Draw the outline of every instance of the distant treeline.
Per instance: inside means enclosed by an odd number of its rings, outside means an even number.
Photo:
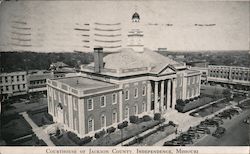
[[[87,64],[93,61],[93,57],[92,53],[83,53],[77,52],[55,53],[47,53],[27,52],[0,52],[0,62],[1,72],[5,72],[22,71],[34,69],[49,69],[50,64],[54,62],[59,62],[57,61],[63,62],[68,65],[72,67],[79,67],[79,65],[83,64]]]
[[[217,51],[219,52],[213,51],[209,51],[191,52],[175,52],[163,51],[159,51],[162,55],[167,56],[171,55],[173,56],[180,55],[184,55],[184,62],[201,61],[205,60],[207,61],[209,65],[218,65],[235,66],[250,67],[250,55],[249,51]]]

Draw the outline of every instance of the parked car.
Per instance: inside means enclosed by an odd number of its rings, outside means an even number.
[[[211,135],[214,136],[218,138],[220,138],[226,131],[227,130],[223,127],[217,127],[216,131]]]

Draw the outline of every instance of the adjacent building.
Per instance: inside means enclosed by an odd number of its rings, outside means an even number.
[[[6,99],[13,96],[21,95],[26,94],[28,90],[27,83],[27,72],[23,71],[18,71],[20,72],[2,73],[0,75],[0,80],[1,94],[4,100],[5,99]]]
[[[162,113],[163,114],[175,110],[176,100],[181,99],[186,100],[200,95],[200,72],[188,69],[184,63],[180,63],[144,47],[142,43],[143,34],[141,30],[136,27],[128,33],[128,48],[124,48],[114,53],[104,56],[102,47],[94,48],[94,62],[88,65],[83,65],[79,76],[56,79],[51,79],[47,80],[48,111],[53,117],[55,121],[64,125],[64,129],[73,131],[81,137],[88,135],[92,136],[96,132],[112,126],[116,127],[118,123],[129,119],[130,116],[135,115],[142,116],[146,114]],[[132,25],[137,26],[140,22],[139,14],[135,13],[132,18]]]

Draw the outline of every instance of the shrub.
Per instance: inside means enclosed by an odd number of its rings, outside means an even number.
[[[176,104],[179,105],[183,106],[184,105],[185,105],[183,100],[182,99],[178,99],[177,101],[176,99]]]
[[[107,132],[107,133],[111,134],[112,133],[117,129],[113,127],[111,127],[106,130]]]
[[[138,116],[133,116],[135,115],[129,117],[130,123],[133,123],[134,124],[138,122]]]
[[[187,104],[191,101],[187,99],[187,100],[184,101],[185,104]]]
[[[166,120],[167,119],[163,118],[159,120],[161,122],[159,123],[164,123]]]
[[[161,114],[159,113],[155,113],[154,116],[154,120],[160,120],[161,118]]]
[[[124,121],[123,123],[126,128],[128,125],[128,121]]]
[[[191,98],[190,101],[194,101],[194,98]]]
[[[103,131],[100,131],[96,133],[95,134],[95,138],[97,139],[103,137],[105,134],[105,130],[101,130]]]
[[[72,132],[68,132],[68,137],[74,142],[79,145],[81,141],[81,140],[76,134]]]
[[[152,119],[149,115],[145,115],[142,117],[144,122],[152,120]]]

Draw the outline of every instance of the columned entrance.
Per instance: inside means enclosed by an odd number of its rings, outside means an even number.
[[[172,78],[174,79],[169,79],[157,81],[151,81],[148,83],[147,90],[148,98],[147,96],[148,104],[148,108],[147,106],[148,112],[159,113],[163,113],[167,111],[168,110],[173,110],[175,109],[176,101],[176,79]]]

